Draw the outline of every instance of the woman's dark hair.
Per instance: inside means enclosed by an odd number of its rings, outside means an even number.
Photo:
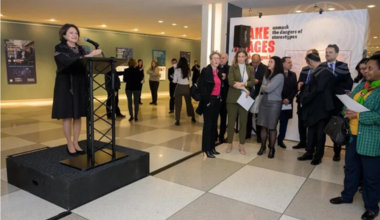
[[[270,58],[274,60],[274,66],[273,73],[268,69],[265,75],[265,77],[269,80],[270,80],[276,76],[278,74],[284,74],[283,64],[281,58],[276,56],[274,56]]]
[[[130,60],[129,58],[128,65],[130,67],[135,67],[136,65],[136,60],[132,58]]]
[[[143,60],[142,59],[138,59],[138,62],[137,62],[139,66],[140,60],[142,63],[142,67],[143,65]]]
[[[77,26],[73,24],[66,24],[62,26],[59,32],[59,38],[61,42],[65,42],[68,41],[64,38],[64,34],[65,36],[66,34],[68,30],[68,29],[73,28],[75,28],[78,34],[78,37],[80,37],[80,32]]]
[[[179,60],[178,64],[177,65],[177,69],[181,69],[182,71],[182,78],[184,79],[189,77],[189,75],[190,69],[186,58],[182,57]]]
[[[371,60],[376,61],[378,67],[380,70],[380,54],[377,54],[372,56],[368,59],[367,63],[370,59]]]
[[[354,80],[355,84],[356,83],[360,82],[363,78],[364,77],[360,70],[360,65],[362,64],[366,64],[368,60],[368,58],[363,58],[357,65],[355,68],[358,73],[357,77]]]

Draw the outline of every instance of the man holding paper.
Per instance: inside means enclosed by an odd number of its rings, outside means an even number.
[[[282,96],[283,102],[282,109],[279,120],[280,124],[278,139],[278,145],[282,148],[286,148],[286,145],[282,142],[285,138],[286,133],[289,119],[293,118],[293,100],[297,92],[297,77],[295,73],[291,71],[290,71],[292,67],[292,61],[290,57],[283,57],[282,60],[284,71],[285,80],[284,81],[284,86],[282,92]]]
[[[366,212],[362,215],[362,219],[370,220],[375,219],[379,212],[379,208],[378,203],[380,199],[380,109],[380,55],[376,55],[371,57],[367,63],[367,68],[364,74],[367,82],[363,82],[358,85],[351,94],[351,98],[361,105],[362,105],[370,111],[356,112],[346,107],[343,110],[344,116],[349,119],[349,126],[350,140],[346,149],[345,162],[345,170],[344,189],[341,194],[341,197],[337,197],[330,200],[332,204],[352,203],[354,195],[358,191],[360,176],[363,175],[363,190],[362,195]]]

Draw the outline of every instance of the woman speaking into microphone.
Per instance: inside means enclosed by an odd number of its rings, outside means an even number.
[[[63,119],[63,131],[67,141],[67,151],[69,155],[74,156],[78,154],[86,154],[79,146],[78,141],[81,129],[81,118],[87,116],[86,101],[86,71],[81,70],[70,72],[64,72],[60,71],[71,64],[76,59],[82,57],[92,57],[101,54],[101,50],[93,50],[91,53],[87,54],[81,46],[77,44],[80,34],[78,27],[73,24],[64,24],[59,31],[59,39],[62,42],[55,46],[55,54],[54,56],[57,67],[52,112],[52,119]],[[73,129],[73,139],[70,138]]]

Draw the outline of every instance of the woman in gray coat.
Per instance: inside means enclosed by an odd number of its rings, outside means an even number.
[[[261,126],[261,137],[262,141],[260,151],[256,154],[261,155],[265,152],[266,148],[266,143],[269,131],[269,146],[270,150],[268,154],[268,158],[274,158],[275,152],[275,142],[277,135],[277,125],[279,117],[281,112],[282,106],[282,92],[284,84],[284,71],[282,62],[281,58],[275,56],[270,59],[268,66],[268,70],[265,75],[263,81],[260,92],[262,96],[261,102],[259,106],[259,110],[257,124]]]

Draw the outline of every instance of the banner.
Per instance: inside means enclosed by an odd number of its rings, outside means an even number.
[[[166,51],[164,50],[152,50],[152,60],[155,60],[157,62],[158,66],[166,66]]]
[[[298,77],[302,67],[306,66],[305,58],[307,50],[312,49],[318,49],[323,63],[325,60],[325,49],[330,44],[336,44],[340,49],[338,60],[348,63],[352,78],[357,77],[356,66],[363,57],[363,52],[366,47],[368,26],[369,22],[368,11],[366,10],[351,10],[317,13],[306,13],[266,16],[260,17],[253,17],[231,18],[230,27],[230,37],[229,48],[233,48],[229,52],[229,60],[232,61],[238,48],[234,47],[234,39],[236,44],[247,44],[246,50],[249,54],[249,58],[256,53],[261,55],[263,64],[267,64],[271,56],[277,56],[281,57],[288,56],[292,58],[293,66],[292,71],[296,73]],[[289,122],[286,138],[292,140],[299,140],[297,124],[298,117],[294,117]],[[242,26],[244,27],[237,27],[238,32],[235,34],[235,26]],[[296,109],[293,109],[293,115],[296,115]]]
[[[7,78],[8,84],[37,84],[36,74],[35,51],[34,45],[34,41],[28,40],[21,40],[9,39],[4,40],[5,44],[5,52],[7,71]]]
[[[133,48],[117,47],[116,48],[116,58],[120,59],[124,59],[128,60],[133,57]]]

